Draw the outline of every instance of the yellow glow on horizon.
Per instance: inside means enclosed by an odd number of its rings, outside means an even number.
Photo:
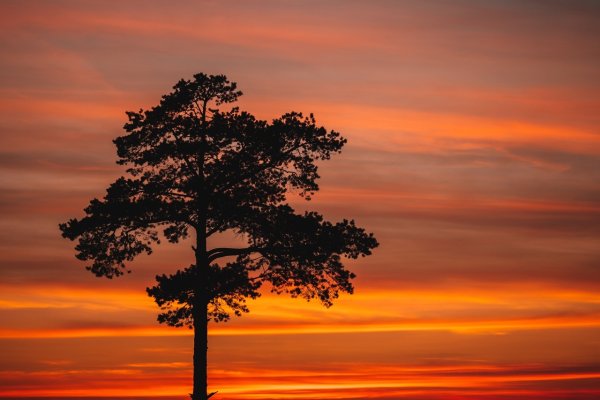
[[[503,333],[515,330],[554,329],[600,326],[600,311],[593,312],[600,303],[600,294],[596,293],[548,287],[529,292],[521,291],[488,290],[484,288],[462,288],[458,287],[437,290],[359,291],[353,295],[342,296],[332,308],[325,309],[317,303],[268,294],[250,303],[250,314],[226,324],[212,324],[208,334],[215,336],[385,332],[418,331],[449,331],[459,333]],[[122,312],[132,309],[137,313],[141,312],[149,318],[159,310],[145,293],[128,290],[96,291],[91,288],[70,289],[58,287],[53,289],[32,287],[18,289],[7,287],[0,302],[0,309],[36,309],[57,312],[71,309],[88,310],[96,312]],[[24,329],[16,326],[0,328],[0,338],[86,337],[179,336],[193,335],[192,331],[186,328],[173,328],[140,322],[123,326],[64,328],[44,327]],[[588,307],[589,312],[565,314],[562,310],[577,304]],[[494,309],[501,307],[506,315],[490,316],[484,311],[490,307]],[[547,309],[546,313],[539,313],[538,309]]]

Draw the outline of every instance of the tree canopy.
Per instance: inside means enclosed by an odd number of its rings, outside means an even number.
[[[195,237],[194,263],[170,275],[157,275],[157,284],[147,290],[162,309],[158,321],[176,326],[191,324],[199,316],[221,322],[248,310],[244,299],[257,297],[261,286],[266,285],[271,291],[309,299],[317,298],[328,307],[341,292],[352,292],[352,273],[344,267],[344,259],[369,255],[378,244],[373,235],[346,219],[332,224],[316,212],[297,213],[288,202],[289,193],[296,193],[308,200],[318,191],[318,163],[341,151],[346,141],[338,132],[318,126],[313,116],[291,111],[269,122],[257,119],[249,113],[227,105],[236,101],[243,93],[223,75],[208,75],[199,73],[190,80],[180,80],[158,105],[150,109],[127,113],[126,134],[115,139],[119,164],[127,167],[127,174],[110,185],[103,199],[93,199],[85,210],[85,216],[59,225],[64,237],[77,241],[76,257],[89,263],[87,268],[98,277],[114,278],[128,271],[128,263],[141,253],[152,253],[153,246],[163,240],[176,243],[190,236]],[[225,232],[232,232],[245,240],[246,246],[207,248],[207,239]],[[194,313],[201,307],[207,308],[205,314]]]

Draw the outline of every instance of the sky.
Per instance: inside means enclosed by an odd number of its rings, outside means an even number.
[[[381,245],[370,257],[347,263],[356,274],[354,295],[342,296],[333,307],[267,294],[250,303],[251,313],[225,324],[211,324],[209,343],[209,387],[222,400],[267,399],[588,400],[600,398],[600,3],[594,1],[470,0],[390,1],[317,0],[183,1],[57,1],[5,0],[0,3],[0,259],[0,398],[147,399],[184,400],[191,389],[192,331],[161,326],[156,322],[157,308],[145,292],[157,273],[168,273],[193,262],[190,244],[166,245],[132,263],[133,274],[111,280],[95,278],[74,256],[73,243],[61,238],[58,223],[83,215],[82,209],[125,171],[118,165],[112,139],[122,134],[127,111],[153,107],[180,78],[190,79],[194,73],[225,74],[244,92],[237,106],[267,121],[291,110],[314,114],[319,124],[342,133],[349,141],[343,152],[320,166],[320,190],[310,203],[290,196],[295,208],[317,210],[330,219],[352,218],[376,236]]]

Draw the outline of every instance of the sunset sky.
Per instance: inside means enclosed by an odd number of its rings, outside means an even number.
[[[103,196],[106,187],[125,171],[116,162],[112,139],[123,134],[125,111],[152,107],[181,78],[190,79],[194,73],[225,74],[245,92],[237,105],[266,121],[292,110],[315,114],[318,123],[341,132],[349,141],[343,153],[320,165],[321,191],[308,203],[296,196],[289,197],[296,208],[317,210],[330,219],[353,218],[381,242],[371,257],[348,263],[356,275],[356,294],[343,296],[332,308],[265,293],[242,318],[209,327],[209,389],[220,391],[215,400],[330,399],[493,400],[590,400],[600,398],[600,2],[556,0],[397,0],[105,1],[51,1],[3,0],[0,4],[0,238],[0,398],[158,398],[183,400],[191,390],[192,331],[157,324],[157,307],[145,292],[157,273],[170,273],[194,261],[190,243],[162,246],[132,264],[133,274],[111,280],[95,278],[74,256],[73,243],[62,239],[57,224],[81,215],[90,198]]]

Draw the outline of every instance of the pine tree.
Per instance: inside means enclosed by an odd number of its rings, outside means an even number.
[[[127,166],[127,174],[110,185],[103,200],[93,199],[85,210],[85,216],[59,225],[64,237],[77,242],[76,258],[91,262],[86,268],[99,277],[118,277],[128,270],[127,263],[143,252],[149,254],[162,238],[176,244],[190,235],[193,239],[193,264],[170,275],[157,275],[157,284],[146,291],[162,309],[157,320],[172,326],[191,326],[194,330],[194,375],[192,400],[205,400],[212,395],[207,394],[207,334],[209,321],[224,321],[248,311],[245,299],[258,297],[262,285],[276,293],[318,300],[329,307],[341,292],[352,293],[354,274],[345,268],[343,259],[369,255],[378,244],[375,238],[350,220],[331,223],[315,212],[296,213],[287,201],[288,192],[292,191],[307,199],[319,190],[317,162],[340,152],[346,141],[340,134],[317,125],[313,116],[290,112],[268,123],[227,104],[236,101],[242,93],[223,75],[208,75],[199,73],[191,80],[180,80],[155,108],[127,113],[126,134],[115,139],[119,164]],[[232,231],[247,243],[242,247],[207,247],[207,238]]]

